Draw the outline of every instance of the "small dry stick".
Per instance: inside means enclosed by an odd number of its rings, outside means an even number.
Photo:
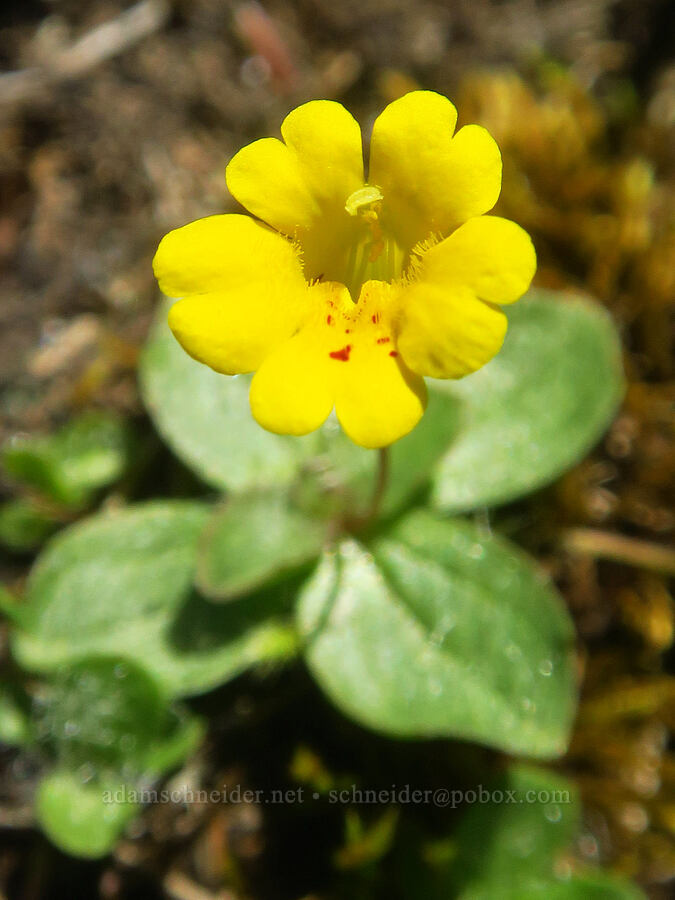
[[[567,530],[563,535],[561,542],[563,547],[570,552],[601,559],[607,559],[639,568],[651,570],[669,575],[675,575],[675,549],[645,541],[594,529],[579,528]]]
[[[197,884],[181,872],[176,870],[172,870],[166,876],[163,883],[163,887],[169,897],[173,898],[173,900],[236,900],[236,895],[228,891],[222,891],[214,893]]]
[[[49,84],[77,77],[103,61],[121,53],[140,40],[160,29],[168,19],[170,9],[166,0],[143,0],[111,21],[98,25],[66,48],[60,51],[45,65],[0,75],[0,103],[8,104],[29,100]]]

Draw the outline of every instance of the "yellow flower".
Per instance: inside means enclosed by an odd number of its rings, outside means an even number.
[[[253,415],[264,428],[277,433],[303,435],[319,427],[334,409],[343,429],[354,442],[370,449],[387,445],[409,432],[422,417],[427,399],[423,376],[457,379],[485,365],[501,348],[508,323],[498,305],[514,302],[528,289],[537,263],[530,239],[519,226],[502,218],[485,216],[497,201],[501,184],[501,158],[497,145],[485,129],[471,124],[454,133],[457,111],[444,96],[417,90],[388,105],[373,125],[368,180],[364,176],[360,126],[336,101],[311,101],[293,110],[282,123],[282,141],[268,137],[242,148],[229,163],[225,177],[232,195],[256,217],[217,214],[170,232],[160,243],[153,265],[163,293],[183,298],[170,309],[169,324],[179,342],[193,358],[224,374],[255,372],[249,396]]]

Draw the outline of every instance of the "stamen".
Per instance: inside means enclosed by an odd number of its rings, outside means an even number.
[[[347,200],[345,205],[345,209],[351,216],[355,216],[360,213],[363,214],[368,206],[383,199],[383,194],[377,186],[365,185],[358,189],[351,194]]]
[[[354,241],[351,245],[347,261],[344,283],[348,288],[354,301],[358,301],[361,288],[367,280],[376,280],[390,282],[399,277],[403,269],[405,255],[394,239],[382,225],[380,214],[383,199],[383,194],[380,188],[374,185],[365,185],[352,193],[346,201],[345,208],[350,216],[358,217],[359,223],[354,232]]]

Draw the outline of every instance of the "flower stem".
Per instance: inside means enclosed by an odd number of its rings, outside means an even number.
[[[348,533],[355,534],[367,529],[374,523],[381,511],[382,502],[387,488],[389,477],[389,447],[383,447],[378,450],[378,459],[373,492],[369,503],[363,513],[354,515],[347,514],[339,523],[338,530],[342,529]]]
[[[388,483],[389,478],[390,462],[389,447],[385,446],[378,449],[378,460],[375,485],[370,505],[365,518],[365,522],[369,524],[375,520],[379,514]]]

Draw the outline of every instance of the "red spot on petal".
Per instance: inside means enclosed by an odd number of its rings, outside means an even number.
[[[349,334],[351,331],[351,329],[345,329],[345,334]]]
[[[377,314],[375,314],[371,316],[371,320],[375,325],[379,320],[379,315]]]
[[[398,352],[393,350],[389,352],[389,356],[393,357],[397,357],[398,356]]]
[[[331,315],[328,315],[326,321],[328,325],[331,325],[333,320]]]
[[[351,345],[347,345],[340,350],[331,352],[329,353],[329,357],[336,360],[348,362],[351,350]]]
[[[377,339],[377,344],[384,344],[390,342],[390,338],[388,337],[382,337]]]

